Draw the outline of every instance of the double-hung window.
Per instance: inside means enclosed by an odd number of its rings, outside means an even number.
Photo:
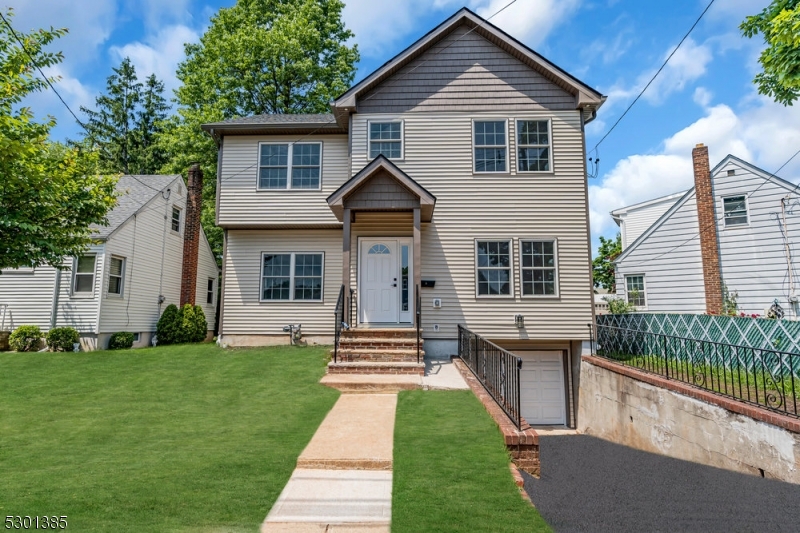
[[[317,142],[311,143],[262,143],[260,146],[258,184],[258,189],[319,189],[321,178],[321,164],[322,144]]]
[[[74,262],[73,289],[73,294],[78,295],[91,295],[94,289],[95,267],[96,255],[85,255],[75,258]]]
[[[383,155],[390,159],[402,159],[402,129],[403,123],[398,121],[392,122],[369,122],[369,145],[370,159]]]
[[[546,172],[551,171],[550,143],[549,120],[518,120],[517,125],[517,163],[519,172]]]
[[[214,304],[214,297],[215,293],[214,289],[215,285],[215,278],[208,278],[207,283],[207,291],[206,304]]]
[[[474,169],[475,173],[492,173],[507,172],[506,120],[494,121],[475,121],[473,124]]]
[[[121,257],[112,256],[109,263],[109,274],[107,292],[110,294],[122,296],[123,292],[124,275],[125,265],[125,259]]]
[[[746,196],[737,196],[724,198],[723,199],[724,219],[725,227],[728,227],[748,224],[748,217],[746,200]]]
[[[556,244],[555,240],[520,240],[522,296],[555,296],[557,292],[557,275]]]
[[[507,240],[498,241],[476,240],[476,268],[477,290],[478,296],[512,296],[511,278],[512,248],[511,241]]]
[[[632,275],[630,276],[625,276],[627,302],[633,306],[644,307],[646,306],[644,275]]]
[[[262,253],[261,301],[282,301],[322,301],[323,287],[323,266],[324,258],[322,253]]]
[[[181,218],[181,210],[179,207],[173,206],[172,211],[171,225],[172,231],[179,233],[180,232]]]

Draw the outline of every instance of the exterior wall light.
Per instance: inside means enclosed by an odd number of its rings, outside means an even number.
[[[524,328],[524,316],[520,314],[516,314],[514,317],[514,322],[516,327],[522,329],[520,328]]]

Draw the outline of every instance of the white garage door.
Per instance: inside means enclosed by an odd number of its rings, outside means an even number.
[[[532,351],[514,350],[514,354],[522,358],[523,362],[521,372],[520,385],[521,414],[530,425],[559,425],[566,424],[566,416],[562,351]]]

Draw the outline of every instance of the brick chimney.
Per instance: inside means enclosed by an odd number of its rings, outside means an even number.
[[[201,227],[200,220],[202,205],[203,176],[199,164],[193,164],[188,171],[187,198],[186,212],[184,226],[184,239],[180,301],[181,306],[187,303],[194,305],[196,296],[198,257]]]
[[[717,234],[717,228],[714,197],[709,164],[708,147],[701,144],[696,145],[692,152],[696,198],[700,236],[700,242],[706,305],[706,312],[712,314],[721,314],[723,302],[722,295],[722,282]]]

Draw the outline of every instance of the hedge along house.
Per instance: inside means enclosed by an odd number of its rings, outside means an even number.
[[[93,236],[97,241],[81,257],[65,258],[65,271],[46,266],[29,269],[3,270],[0,274],[0,319],[8,331],[26,323],[38,326],[45,332],[54,327],[73,327],[79,331],[83,350],[106,349],[111,334],[120,331],[134,332],[134,347],[147,346],[151,341],[159,316],[168,304],[195,303],[202,306],[210,332],[214,330],[219,269],[200,224],[202,176],[198,166],[189,171],[188,190],[180,175],[123,175],[116,186],[119,197],[116,205],[108,214],[109,225],[96,227]]]
[[[307,343],[334,343],[337,303],[349,328],[341,334],[338,362],[329,364],[329,372],[423,372],[416,358],[416,325],[420,325],[425,358],[456,354],[459,324],[523,356],[523,401],[531,410],[522,412],[529,422],[563,424],[574,420],[572,400],[580,352],[588,348],[589,324],[593,317],[583,128],[606,98],[472,12],[462,9],[332,102],[330,115],[256,115],[202,126],[219,145],[217,222],[225,231],[220,336],[230,346],[288,343],[287,324],[300,324]]]

